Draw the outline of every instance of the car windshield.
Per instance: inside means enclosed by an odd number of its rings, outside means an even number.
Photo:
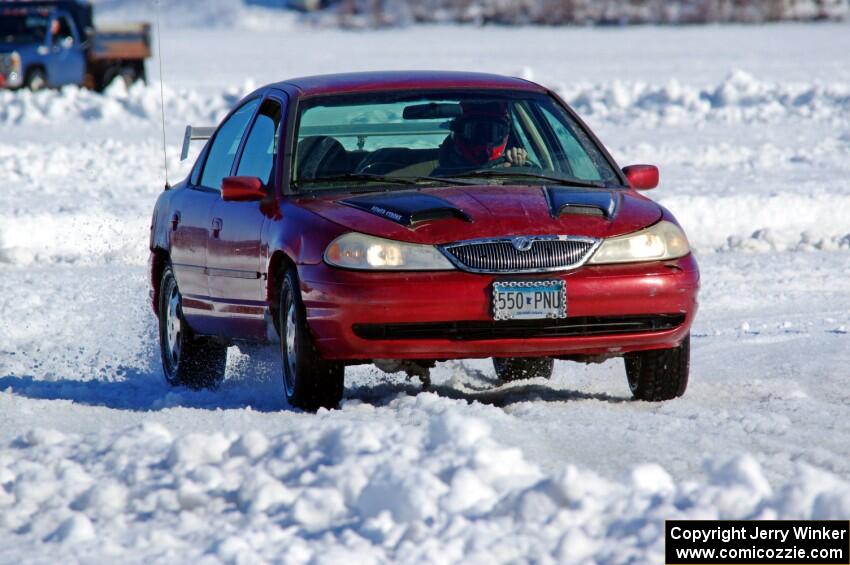
[[[29,41],[39,42],[43,41],[46,35],[48,21],[47,17],[38,15],[12,16],[4,14],[0,16],[0,43],[24,42]]]
[[[294,190],[327,190],[367,184],[373,189],[379,184],[404,186],[414,183],[465,182],[515,184],[572,184],[591,187],[622,186],[620,177],[602,151],[570,114],[551,97],[543,93],[457,90],[453,91],[416,93],[379,93],[367,95],[340,95],[307,99],[300,105],[291,177]]]

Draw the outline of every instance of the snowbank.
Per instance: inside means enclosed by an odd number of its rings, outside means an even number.
[[[850,194],[837,194],[825,186],[815,193],[795,193],[787,192],[764,194],[659,196],[658,202],[675,212],[678,221],[683,225],[693,246],[700,251],[728,251],[763,252],[767,251],[850,250],[850,225],[847,220],[850,215]]]
[[[0,125],[18,125],[28,127],[51,125],[59,123],[92,123],[121,124],[125,127],[147,123],[159,123],[162,108],[159,83],[147,85],[138,82],[128,89],[117,79],[103,94],[75,86],[67,86],[59,90],[51,90],[34,93],[26,90],[16,91],[0,90]],[[242,87],[232,88],[212,95],[186,89],[176,90],[166,87],[164,93],[166,119],[184,124],[217,124],[240,98],[252,91],[257,86],[247,81]]]
[[[782,2],[767,0],[733,3],[720,0],[699,0],[656,2],[574,0],[556,5],[544,0],[360,0],[333,2],[331,6],[308,17],[298,18],[296,14],[279,9],[288,4],[286,0],[162,0],[160,4],[164,22],[169,26],[220,27],[238,27],[246,29],[285,29],[296,22],[348,27],[400,26],[418,22],[456,22],[482,24],[495,23],[504,25],[627,24],[683,24],[729,22],[760,23],[776,21],[802,21],[846,18],[848,12],[847,0],[786,0]],[[152,18],[158,0],[98,0],[98,18],[102,20]],[[316,0],[297,4],[317,6],[328,3]],[[278,9],[263,8],[258,6],[272,6]]]
[[[628,123],[633,122],[643,126],[659,124],[697,124],[704,121],[718,121],[728,123],[745,123],[774,122],[791,118],[801,118],[809,120],[846,120],[850,109],[850,85],[838,83],[825,85],[817,84],[788,84],[762,81],[747,72],[737,70],[732,72],[719,84],[703,87],[682,84],[674,78],[662,85],[641,82],[613,81],[599,85],[586,84],[562,85],[557,89],[580,114],[602,119]]]
[[[375,407],[350,401],[336,417],[326,412],[297,419],[294,428],[282,433],[175,433],[156,423],[147,423],[124,430],[77,435],[46,429],[31,429],[0,450],[0,534],[7,559],[21,558],[32,543],[39,543],[42,558],[96,558],[131,551],[137,561],[215,558],[228,562],[273,561],[448,563],[533,561],[629,563],[662,561],[664,519],[844,519],[850,511],[850,485],[832,475],[801,466],[793,479],[771,486],[754,458],[747,456],[706,464],[706,480],[676,483],[662,467],[650,463],[636,467],[619,481],[610,481],[570,464],[549,476],[525,459],[520,450],[499,444],[485,421],[465,415],[465,403],[448,404],[431,394],[395,399],[389,407],[401,413],[420,412],[418,425],[366,425]]]
[[[796,118],[845,124],[850,114],[850,83],[804,83],[786,84],[760,80],[743,71],[734,71],[718,84],[703,87],[683,84],[674,79],[664,85],[618,80],[602,83],[550,84],[582,115],[594,120],[645,127],[660,125],[696,125],[706,122],[729,123],[771,123]],[[117,80],[104,95],[76,87],[66,87],[61,90],[33,93],[26,91],[0,91],[0,124],[31,126],[65,120],[85,122],[124,123],[152,122],[160,120],[160,92],[158,84],[136,84],[128,90]],[[252,81],[247,81],[243,86],[218,93],[208,94],[189,89],[165,89],[166,118],[171,122],[188,123],[217,123],[234,103],[258,86]],[[533,75],[532,69],[524,69],[525,75]]]
[[[298,23],[298,15],[288,11],[260,7],[241,0],[94,0],[96,4],[96,17],[99,24],[134,20],[155,21],[159,9],[162,26],[173,29],[191,27],[228,29],[239,28],[260,31],[287,31]]]

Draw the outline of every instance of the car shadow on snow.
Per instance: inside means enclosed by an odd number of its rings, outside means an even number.
[[[506,383],[497,378],[493,371],[483,370],[478,366],[461,361],[452,361],[438,365],[436,382],[423,387],[417,379],[405,377],[403,372],[387,375],[377,370],[360,369],[354,373],[360,378],[347,379],[343,401],[359,401],[382,407],[403,396],[415,396],[421,393],[431,393],[444,398],[501,407],[530,402],[557,402],[600,401],[614,404],[633,401],[631,396],[622,397],[600,392],[592,393],[559,387],[557,379],[549,380],[540,378],[531,380]]]
[[[215,389],[195,389],[179,386],[172,386],[167,383],[158,364],[158,359],[147,368],[121,366],[111,369],[108,374],[86,380],[62,378],[47,380],[30,375],[12,375],[0,376],[0,390],[31,399],[62,400],[79,404],[134,411],[157,411],[177,407],[212,410],[250,408],[255,411],[272,412],[291,409],[285,401],[279,373],[279,364],[276,358],[261,354],[254,356],[250,359],[238,353],[229,357],[226,379]]]
[[[110,409],[148,412],[180,407],[209,410],[250,408],[255,411],[274,412],[288,409],[282,393],[275,395],[265,395],[252,390],[245,390],[244,382],[236,384],[225,381],[219,388],[197,390],[184,387],[173,387],[148,375],[142,375],[137,379],[130,371],[125,379],[117,380],[103,380],[95,379],[86,381],[65,379],[51,380],[40,380],[30,376],[0,376],[0,391],[31,399],[52,400],[62,400],[84,405],[105,407]]]
[[[393,400],[404,394],[413,396],[425,392],[432,393],[444,398],[465,401],[469,403],[476,402],[497,407],[501,407],[528,402],[569,402],[593,400],[611,403],[632,402],[631,397],[618,397],[603,393],[588,393],[574,390],[554,388],[547,384],[528,383],[505,385],[495,388],[466,390],[443,384],[424,387],[414,382],[406,383],[382,383],[377,385],[356,387],[346,390],[344,400],[356,400],[378,406],[389,404]]]
[[[184,387],[173,387],[149,374],[136,374],[132,371],[125,371],[126,377],[120,380],[40,380],[30,376],[0,376],[0,391],[32,399],[51,400],[63,400],[79,404],[134,411],[157,411],[176,407],[212,410],[249,408],[261,412],[273,412],[293,409],[284,401],[282,388],[271,395],[256,389],[242,380],[226,380],[216,389],[196,390]],[[355,400],[382,407],[402,395],[416,396],[421,393],[432,393],[444,398],[473,402],[500,407],[529,402],[569,402],[593,400],[614,403],[631,402],[630,398],[612,396],[604,393],[588,393],[536,384],[511,385],[487,390],[464,390],[445,385],[434,385],[423,387],[417,383],[387,383],[346,388],[343,402]]]
[[[150,359],[146,367],[118,366],[99,376],[88,380],[63,378],[48,380],[31,375],[0,375],[0,390],[31,399],[66,401],[79,404],[140,412],[155,411],[179,407],[205,410],[250,409],[260,412],[275,412],[298,409],[289,406],[284,397],[277,348],[257,347],[240,350],[232,349],[228,359],[227,378],[215,389],[195,389],[171,386],[165,380],[157,359]],[[467,378],[462,383],[452,380],[423,387],[417,380],[401,379],[375,371],[375,377],[363,379],[363,374],[348,377],[342,403],[357,401],[383,407],[401,396],[414,396],[426,392],[445,398],[502,407],[529,402],[569,402],[593,400],[611,403],[629,402],[632,398],[618,397],[603,393],[590,393],[554,387],[551,383],[542,380],[505,384],[485,372],[464,365],[463,372]]]

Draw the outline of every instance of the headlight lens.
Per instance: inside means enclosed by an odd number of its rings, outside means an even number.
[[[20,57],[17,52],[13,52],[9,54],[0,54],[0,69],[8,74],[16,72],[20,70]]]
[[[662,221],[652,226],[637,232],[604,240],[589,262],[591,264],[621,263],[675,259],[686,255],[691,251],[686,237],[681,228],[670,222]]]
[[[327,248],[324,255],[327,263],[334,266],[352,269],[371,270],[451,270],[455,267],[444,255],[433,246],[400,242],[352,232],[343,235],[334,240]]]

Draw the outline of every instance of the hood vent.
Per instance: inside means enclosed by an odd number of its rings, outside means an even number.
[[[585,191],[562,187],[544,187],[543,190],[553,218],[566,214],[596,216],[611,220],[616,213],[618,196],[611,192],[599,190],[593,191]]]
[[[457,219],[468,222],[472,221],[468,215],[451,203],[433,195],[416,192],[396,192],[351,198],[339,201],[342,204],[359,209],[408,227],[421,222],[442,219]]]

